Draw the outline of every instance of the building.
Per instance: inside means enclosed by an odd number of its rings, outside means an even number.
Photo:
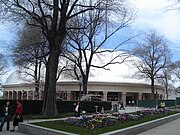
[[[115,57],[117,57],[114,62],[115,64],[111,64],[106,67],[106,69],[98,68],[91,68],[88,85],[88,93],[92,95],[91,98],[100,99],[104,101],[108,101],[117,102],[122,99],[125,105],[130,105],[138,99],[142,100],[148,99],[151,92],[151,88],[149,80],[142,77],[142,74],[138,72],[138,70],[133,62],[141,62],[137,57],[124,55],[128,53],[126,53],[119,51],[111,53],[109,52],[94,56],[93,63],[95,65],[101,65],[105,64],[111,60]],[[37,99],[41,100],[43,95],[43,83],[41,83],[40,89],[38,93],[34,90],[35,85],[32,80],[33,79],[24,74],[20,74],[17,70],[8,77],[6,81],[2,86],[4,93],[4,99],[20,99],[33,100]],[[57,99],[62,100],[78,100],[79,96],[80,86],[78,81],[74,79],[64,72],[60,77],[57,83]],[[155,84],[156,99],[163,99],[164,95],[164,89],[161,85]]]

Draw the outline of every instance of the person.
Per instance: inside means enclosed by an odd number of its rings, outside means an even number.
[[[80,117],[81,107],[80,106],[80,102],[77,102],[75,109],[75,117]]]
[[[122,100],[120,101],[120,105],[119,109],[121,110],[121,109],[125,110],[124,105]]]
[[[135,101],[133,99],[132,101],[132,106],[136,105],[135,104]]]
[[[20,101],[17,101],[16,108],[14,116],[13,125],[13,129],[9,131],[13,132],[13,130],[14,132],[16,125],[17,127],[19,122],[23,122],[22,114],[23,108],[23,107]]]
[[[165,102],[163,101],[161,101],[159,107],[159,108],[163,108],[164,110],[165,106]]]
[[[75,117],[76,117],[76,113],[75,109],[76,107],[76,103],[73,104],[73,109]]]
[[[101,112],[101,114],[104,114],[105,110],[104,112],[104,107],[102,107]]]
[[[5,122],[7,123],[7,128],[6,126],[7,131],[9,131],[11,116],[12,118],[12,108],[9,101],[7,101],[5,105],[4,105],[2,110],[3,114],[3,118],[2,122],[0,126],[0,132],[1,132]]]

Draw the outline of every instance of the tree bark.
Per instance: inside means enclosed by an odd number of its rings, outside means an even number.
[[[55,116],[57,116],[58,113],[56,101],[56,81],[57,71],[59,56],[59,52],[57,50],[59,50],[58,48],[54,53],[50,53],[48,60],[48,62],[46,70],[45,84],[44,89],[43,106],[42,111],[42,115],[45,116],[49,116],[47,117],[51,118]]]
[[[154,100],[156,95],[153,93],[155,93],[154,90],[154,79],[151,79],[151,94],[150,99]]]

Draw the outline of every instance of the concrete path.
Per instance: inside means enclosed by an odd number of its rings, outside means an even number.
[[[27,134],[23,134],[16,131],[12,132],[4,130],[5,131],[0,132],[0,135],[25,135]]]
[[[16,127],[16,129],[14,132],[6,131],[6,122],[3,127],[2,132],[0,132],[0,135],[27,135],[25,134],[20,133],[16,130],[19,128]],[[10,129],[14,128],[12,126],[12,121],[10,124]]]
[[[152,129],[145,132],[143,132],[137,135],[180,135],[180,119],[177,119],[177,120],[167,123]]]
[[[180,119],[176,119],[178,120],[173,121],[158,127],[152,129],[142,133],[138,134],[139,135],[180,135]],[[0,132],[0,135],[26,135],[28,134],[23,134],[18,132],[17,129],[14,132],[6,131],[6,124],[5,122],[3,129],[3,130],[4,131]],[[141,108],[131,107],[126,107],[126,110],[121,110],[118,112],[122,112],[123,114],[123,112],[127,113],[134,112],[138,110],[142,110]],[[28,123],[34,121],[40,121],[38,120],[31,120],[29,121],[25,121],[23,122]],[[11,130],[12,128],[12,123],[11,121],[10,128]],[[43,121],[42,119],[41,121]]]

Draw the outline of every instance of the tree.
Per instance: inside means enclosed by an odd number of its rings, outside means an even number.
[[[4,75],[7,71],[8,64],[7,59],[3,53],[0,53],[0,75]]]
[[[180,79],[180,61],[175,61],[173,65],[173,72],[175,76],[179,79]]]
[[[172,75],[173,77],[173,67],[172,63],[171,63],[167,64],[167,65],[162,71],[162,73],[161,78],[158,78],[158,82],[164,86],[165,90],[164,94],[166,95],[164,95],[167,100],[168,100],[169,96],[169,91],[170,93],[173,89],[174,91],[173,83],[174,81]]]
[[[172,65],[172,69],[173,67],[172,71],[175,78],[176,79],[174,79],[176,83],[179,82],[180,78],[180,61],[175,61]],[[179,85],[176,89],[176,90],[179,94],[180,89],[179,91]]]
[[[56,80],[58,67],[59,57],[63,50],[63,43],[66,36],[70,29],[82,29],[73,26],[69,27],[68,26],[72,19],[77,16],[81,14],[90,10],[105,10],[107,0],[94,0],[91,6],[87,1],[81,0],[44,0],[36,0],[38,1],[30,0],[25,0],[21,1],[17,0],[0,0],[1,8],[1,14],[8,15],[12,18],[19,20],[24,20],[28,24],[37,27],[41,28],[42,32],[47,40],[48,41],[49,53],[46,69],[45,80],[44,92],[43,103],[42,111],[43,115],[50,117],[55,116],[58,114],[56,103]],[[109,6],[118,2],[118,1],[109,0]]]
[[[19,73],[22,74],[24,73],[32,78],[33,78],[35,86],[35,98],[38,99],[39,99],[39,91],[40,83],[42,80],[44,75],[43,70],[43,68],[45,61],[48,50],[47,47],[47,42],[43,36],[40,29],[27,25],[26,24],[23,30],[20,34],[19,41],[15,47],[14,45],[13,52],[13,63],[19,67]],[[27,81],[33,81],[31,80],[24,80]],[[44,70],[45,72],[45,67]]]
[[[142,60],[142,62],[140,62],[136,63],[138,69],[142,74],[143,72],[144,77],[149,78],[151,82],[151,94],[150,98],[153,99],[155,99],[155,82],[158,78],[162,78],[163,69],[166,68],[167,64],[169,63],[171,54],[170,55],[170,50],[169,50],[166,42],[163,36],[159,36],[154,32],[150,32],[150,33],[146,35],[143,41],[143,42],[138,43],[138,45],[134,50],[134,54]]]
[[[87,95],[87,85],[90,71],[91,67],[100,68],[107,70],[106,67],[110,64],[119,64],[123,62],[127,57],[129,57],[128,53],[117,54],[116,56],[113,56],[109,62],[102,65],[94,65],[93,62],[94,55],[100,56],[102,53],[102,55],[106,53],[107,52],[113,52],[120,49],[120,47],[134,37],[131,37],[120,43],[111,47],[113,49],[104,49],[106,44],[110,38],[113,38],[113,34],[114,35],[119,31],[125,27],[127,27],[134,19],[134,12],[127,6],[125,2],[120,5],[122,6],[116,7],[119,5],[111,5],[110,7],[108,1],[106,1],[106,10],[98,10],[90,11],[80,14],[82,15],[77,16],[71,21],[70,25],[78,27],[84,26],[83,27],[87,29],[71,29],[69,33],[68,32],[67,42],[66,44],[70,45],[64,53],[64,57],[65,57],[71,61],[74,65],[73,69],[74,73],[74,78],[78,80],[80,79],[79,76],[83,77],[82,78],[83,94]],[[116,62],[118,61],[115,60],[119,57],[124,57],[124,60]],[[113,13],[116,16],[116,20],[111,19]],[[89,1],[91,6],[92,1]],[[117,9],[119,10],[114,10]],[[109,11],[108,13],[106,12]]]

